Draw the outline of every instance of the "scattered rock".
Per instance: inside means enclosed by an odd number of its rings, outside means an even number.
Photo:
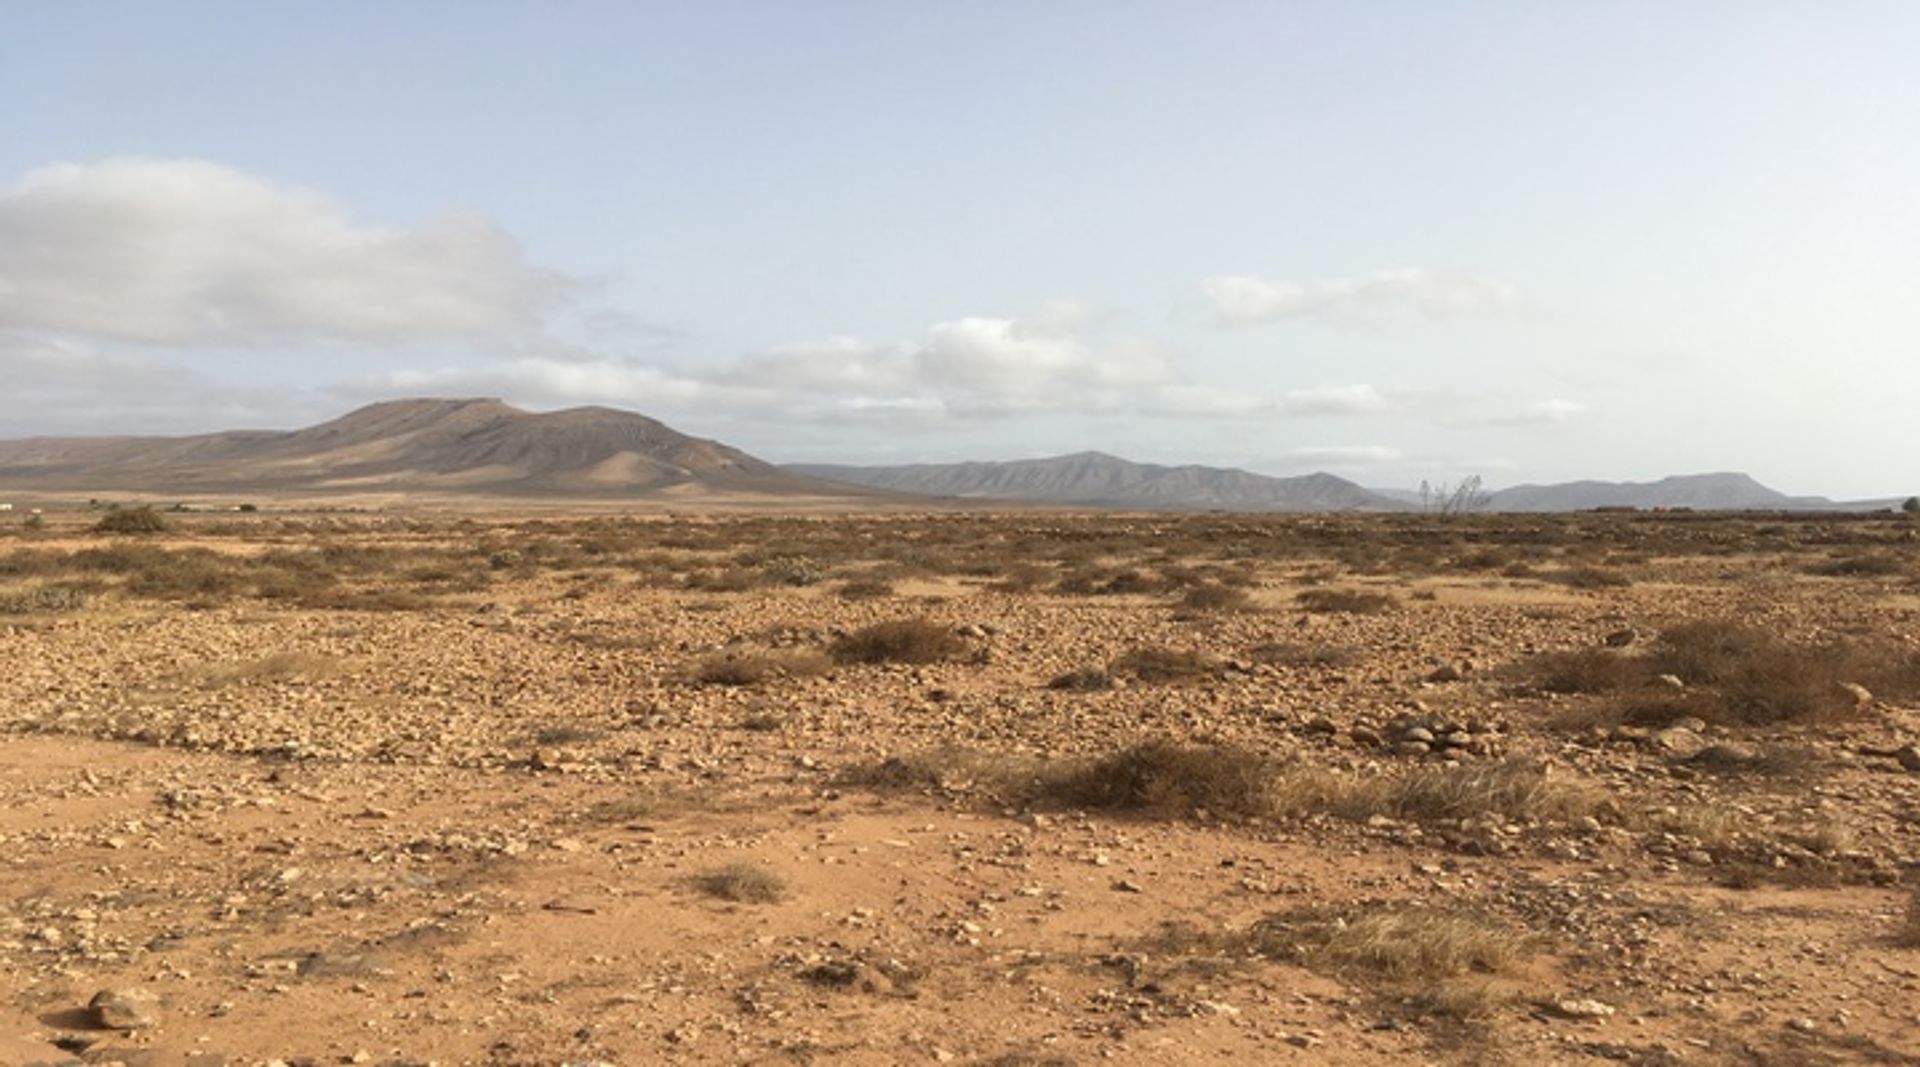
[[[161,1019],[159,998],[149,991],[135,987],[100,990],[89,1000],[88,1011],[95,1026],[107,1029],[122,1030],[150,1029],[158,1026]]]
[[[1569,998],[1555,1001],[1552,1009],[1558,1014],[1569,1019],[1601,1019],[1613,1016],[1617,1010],[1613,1006],[1593,998]]]

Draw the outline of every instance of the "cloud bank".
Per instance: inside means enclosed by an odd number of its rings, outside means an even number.
[[[227,166],[192,160],[117,159],[88,165],[66,164],[39,169],[0,191],[0,330],[37,330],[161,346],[265,344],[313,338],[386,343],[441,339],[501,339],[536,333],[545,317],[581,297],[585,282],[529,265],[518,243],[497,225],[476,216],[452,213],[412,229],[390,230],[353,224],[332,201],[313,193],[279,186]]]
[[[1519,304],[1520,291],[1510,283],[1469,273],[1412,267],[1382,271],[1360,279],[1323,281],[1304,284],[1245,275],[1217,276],[1202,282],[1201,295],[1212,319],[1221,326],[1242,327],[1287,320],[1315,320],[1340,325],[1368,325],[1406,316],[1443,320],[1509,309]]]

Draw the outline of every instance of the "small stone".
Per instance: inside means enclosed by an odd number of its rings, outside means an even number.
[[[1430,752],[1431,746],[1425,741],[1402,741],[1395,744],[1393,751],[1396,755],[1405,756],[1416,756],[1425,755]]]
[[[1605,646],[1613,648],[1621,648],[1632,644],[1638,635],[1632,628],[1624,628],[1607,633],[1603,639]]]
[[[88,1011],[95,1024],[105,1029],[126,1030],[145,1029],[157,1026],[160,1020],[158,997],[143,989],[130,987],[99,991],[89,1000]]]
[[[1857,707],[1865,708],[1873,703],[1874,698],[1872,693],[1859,683],[1840,683],[1840,688],[1850,695]]]
[[[1572,1019],[1602,1019],[1614,1015],[1616,1010],[1613,1006],[1592,998],[1571,998],[1556,1001],[1553,1006],[1555,1011],[1564,1017]]]
[[[1675,726],[1656,732],[1651,739],[1655,748],[1680,758],[1691,758],[1705,747],[1705,743],[1698,733],[1685,727]]]
[[[1893,756],[1904,769],[1913,772],[1920,772],[1920,744],[1914,744],[1910,743],[1895,750]]]
[[[1797,1017],[1788,1021],[1787,1026],[1796,1031],[1804,1033],[1811,1033],[1816,1031],[1818,1025],[1809,1017]]]
[[[1456,665],[1447,664],[1432,671],[1425,677],[1427,681],[1437,683],[1457,682],[1464,676]]]
[[[1431,744],[1436,740],[1433,732],[1423,727],[1416,726],[1403,731],[1400,736],[1401,741],[1416,742]]]
[[[1142,886],[1132,880],[1126,879],[1119,879],[1112,884],[1112,888],[1116,891],[1120,892],[1135,893],[1140,893],[1144,891]]]
[[[1684,690],[1686,686],[1685,682],[1677,676],[1672,674],[1661,674],[1656,677],[1656,681],[1672,689],[1679,690]]]

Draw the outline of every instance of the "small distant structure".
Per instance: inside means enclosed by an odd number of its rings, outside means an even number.
[[[0,502],[0,512],[10,512],[14,510],[14,505],[11,503]]]

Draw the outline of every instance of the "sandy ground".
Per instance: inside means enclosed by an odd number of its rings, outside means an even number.
[[[1167,595],[1002,591],[991,576],[922,568],[872,600],[835,596],[835,579],[719,593],[638,578],[627,563],[502,568],[485,581],[397,611],[324,608],[240,594],[181,598],[95,588],[84,606],[0,619],[0,1063],[256,1064],[273,1063],[1504,1063],[1783,1064],[1920,1063],[1920,951],[1912,889],[1920,859],[1920,777],[1886,755],[1920,738],[1920,716],[1906,699],[1879,695],[1845,723],[1695,730],[1701,743],[1797,745],[1811,760],[1785,776],[1707,775],[1648,733],[1553,726],[1573,698],[1516,685],[1508,668],[1540,652],[1633,643],[1689,618],[1751,619],[1780,634],[1865,633],[1911,646],[1920,627],[1912,577],[1810,578],[1787,555],[1639,554],[1628,586],[1584,589],[1522,575],[1358,571],[1309,555],[1257,564],[1246,611],[1184,611]],[[1588,814],[1467,820],[1103,809],[1034,802],[954,763],[944,776],[890,788],[866,773],[887,758],[950,748],[1057,763],[1157,738],[1240,750],[1358,780],[1520,758],[1611,799]],[[1511,934],[1517,947],[1496,965],[1396,973],[1238,936],[1277,916],[1347,926],[1377,913],[1468,916]],[[963,637],[966,652],[933,664],[857,664],[735,687],[695,684],[688,673],[722,649],[815,649],[872,622],[921,616]],[[1072,693],[1046,682],[1148,643],[1211,652],[1222,664],[1200,680]],[[321,535],[264,518],[251,531],[174,534],[160,544],[240,556],[309,545]],[[1336,584],[1395,597],[1381,614],[1306,613],[1294,598],[1333,573]],[[1472,746],[1412,754],[1379,737],[1409,718],[1459,721]],[[566,523],[478,530],[428,525],[408,534],[432,543],[570,536]],[[137,1027],[104,1029],[88,1002],[103,989],[146,996]],[[1256,650],[1284,641],[1351,650],[1339,663],[1262,663]],[[77,535],[0,543],[0,557],[104,543]],[[827,518],[825,532],[882,544],[921,519],[879,531]],[[1844,531],[1911,553],[1895,528]],[[399,536],[382,526],[324,534],[383,543]],[[768,899],[714,875],[751,870]]]

